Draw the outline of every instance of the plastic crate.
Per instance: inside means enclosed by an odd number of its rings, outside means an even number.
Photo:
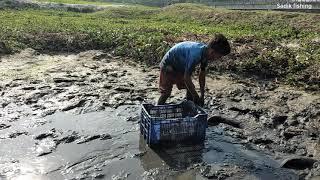
[[[189,101],[186,101],[179,104],[162,105],[142,104],[140,126],[140,131],[147,143],[149,145],[170,144],[170,142],[182,142],[200,143],[204,142],[207,125],[207,113],[203,109]]]

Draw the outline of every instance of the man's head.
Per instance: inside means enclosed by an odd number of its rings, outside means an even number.
[[[231,50],[230,45],[228,41],[224,35],[220,34],[216,34],[210,41],[208,44],[207,55],[208,60],[216,60],[230,53]]]

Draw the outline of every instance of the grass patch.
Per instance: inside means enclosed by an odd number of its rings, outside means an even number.
[[[101,1],[95,1],[79,0],[35,0],[38,2],[48,2],[57,3],[72,4],[78,4],[93,5],[113,5],[118,3],[103,2]]]
[[[161,9],[140,6],[120,7],[111,7],[106,10],[93,13],[82,13],[53,10],[37,10],[33,9],[15,10],[0,10],[0,41],[4,42],[9,50],[13,52],[28,47],[41,51],[58,51],[77,52],[90,49],[100,49],[113,50],[116,55],[128,56],[145,63],[157,65],[166,51],[174,44],[180,41],[191,40],[207,42],[214,33],[224,33],[232,43],[232,52],[225,61],[217,66],[211,66],[210,70],[224,72],[228,71],[253,74],[266,78],[273,77],[281,78],[292,84],[299,85],[306,85],[311,89],[319,88],[320,72],[320,29],[319,14],[258,11],[236,11],[221,9],[214,9],[206,6],[190,4],[178,4]]]

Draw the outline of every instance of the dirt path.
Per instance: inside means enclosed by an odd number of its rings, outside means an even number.
[[[209,122],[210,126],[207,130],[206,140],[204,146],[190,147],[181,147],[177,149],[165,149],[156,151],[146,147],[144,140],[139,135],[139,112],[141,102],[156,102],[158,96],[157,87],[158,69],[147,68],[127,60],[121,59],[99,51],[89,51],[78,54],[60,55],[47,55],[39,54],[29,48],[21,53],[0,58],[0,179],[20,178],[39,179],[165,179],[284,179],[314,178],[320,177],[320,142],[319,137],[320,127],[320,95],[297,90],[272,82],[257,82],[222,76],[215,76],[207,79],[207,95],[205,108],[212,117]],[[184,92],[174,91],[175,96],[171,98],[171,102],[180,102],[183,98]],[[233,126],[225,123],[232,122]]]

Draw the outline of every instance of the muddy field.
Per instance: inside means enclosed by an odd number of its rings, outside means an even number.
[[[142,179],[313,179],[320,179],[320,109],[320,95],[316,92],[305,92],[282,85],[277,82],[245,80],[232,76],[221,76],[215,75],[207,79],[205,106],[210,118],[205,141],[203,145],[189,147],[185,146],[155,150],[148,148],[140,136],[139,123],[140,104],[144,102],[155,103],[158,97],[157,84],[159,69],[136,64],[131,60],[127,60],[99,51],[89,51],[78,54],[47,55],[38,53],[31,49],[27,49],[18,54],[1,57],[0,64],[0,179]],[[170,98],[170,102],[178,103],[184,98],[184,92],[174,90],[175,96]]]

